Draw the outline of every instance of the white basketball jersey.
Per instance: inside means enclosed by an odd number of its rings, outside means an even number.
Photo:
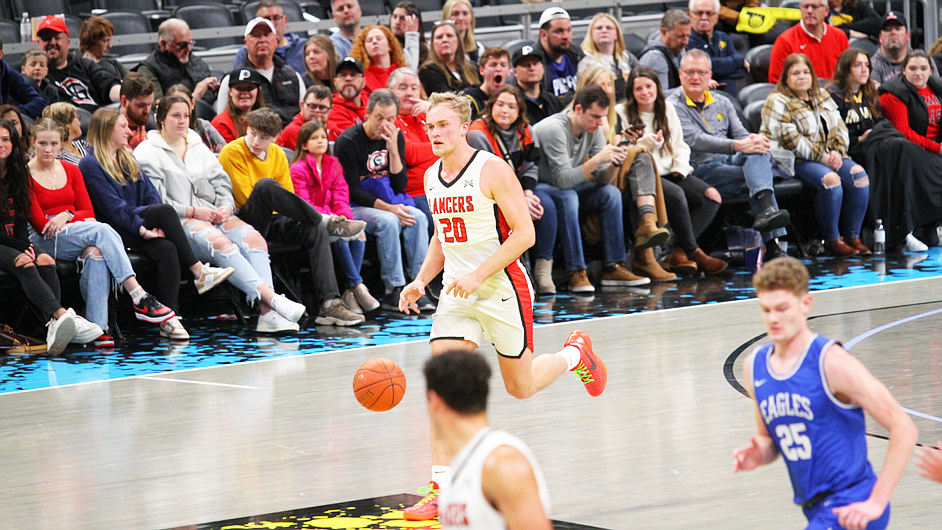
[[[444,530],[497,530],[506,529],[506,522],[503,516],[497,512],[484,496],[482,488],[482,471],[484,462],[495,449],[502,446],[511,446],[525,455],[530,463],[537,482],[540,499],[547,516],[550,512],[550,503],[548,491],[540,468],[533,454],[522,441],[506,432],[485,428],[478,432],[472,439],[451,461],[451,478],[449,483],[441,487],[439,498],[439,521]]]
[[[496,253],[510,230],[495,201],[484,196],[480,188],[481,174],[484,163],[496,155],[483,151],[476,151],[466,166],[451,183],[445,183],[441,177],[441,159],[434,163],[427,171],[425,180],[426,192],[430,210],[437,228],[437,236],[441,243],[445,259],[445,275],[446,281],[473,271],[482,263]]]

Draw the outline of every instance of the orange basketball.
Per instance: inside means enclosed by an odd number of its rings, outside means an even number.
[[[361,365],[354,376],[353,389],[356,397],[360,404],[371,411],[387,411],[398,405],[404,395],[406,388],[406,382],[404,374],[399,366],[391,360],[384,358],[375,358],[367,361]]]

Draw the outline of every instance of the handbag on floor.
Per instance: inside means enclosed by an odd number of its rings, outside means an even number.
[[[9,325],[3,324],[0,327],[0,353],[13,354],[26,354],[45,353],[47,350],[47,345],[43,341],[17,333]]]

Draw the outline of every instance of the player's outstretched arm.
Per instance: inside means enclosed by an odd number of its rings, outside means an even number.
[[[917,455],[918,459],[916,463],[922,470],[919,475],[942,484],[942,440],[938,440],[935,448],[926,449],[924,448],[917,449]]]
[[[535,240],[535,232],[523,190],[516,176],[510,166],[500,159],[491,159],[484,163],[481,172],[481,192],[486,196],[495,200],[511,232],[496,252],[471,273],[456,278],[449,287],[447,292],[460,297],[466,297],[474,292],[489,277],[504,269],[532,246]]]
[[[739,447],[733,451],[734,465],[734,473],[751,470],[774,461],[778,455],[778,451],[768,432],[759,410],[755,397],[752,383],[751,370],[753,363],[755,351],[744,361],[743,368],[744,384],[753,404],[754,416],[758,432],[751,437],[750,443]]]
[[[418,298],[425,294],[425,286],[444,268],[444,255],[441,247],[441,243],[437,236],[437,227],[430,241],[427,253],[424,260],[417,277],[403,288],[400,295],[399,306],[400,311],[410,314],[410,311],[417,314],[420,312],[416,304]]]
[[[886,508],[898,483],[904,472],[917,440],[918,432],[912,420],[903,410],[890,391],[868,371],[864,365],[839,345],[834,345],[825,353],[824,366],[826,380],[833,395],[843,402],[859,405],[890,433],[887,453],[882,470],[868,500],[833,509],[839,516],[839,523],[849,530],[863,529],[871,521],[881,516]]]
[[[508,530],[552,530],[552,525],[540,500],[537,482],[531,465],[526,456],[518,450],[509,446],[502,446],[492,451],[484,463],[482,471],[482,489],[485,497],[506,520]]]

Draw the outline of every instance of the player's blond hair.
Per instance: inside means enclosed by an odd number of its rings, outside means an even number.
[[[433,108],[440,105],[446,106],[458,116],[462,123],[470,123],[471,117],[471,104],[469,98],[453,92],[438,92],[432,94],[429,100],[430,105],[429,112]]]
[[[809,274],[805,266],[797,259],[790,257],[781,257],[770,261],[762,266],[760,270],[753,276],[753,285],[758,293],[779,290],[784,290],[800,297],[809,292]]]

